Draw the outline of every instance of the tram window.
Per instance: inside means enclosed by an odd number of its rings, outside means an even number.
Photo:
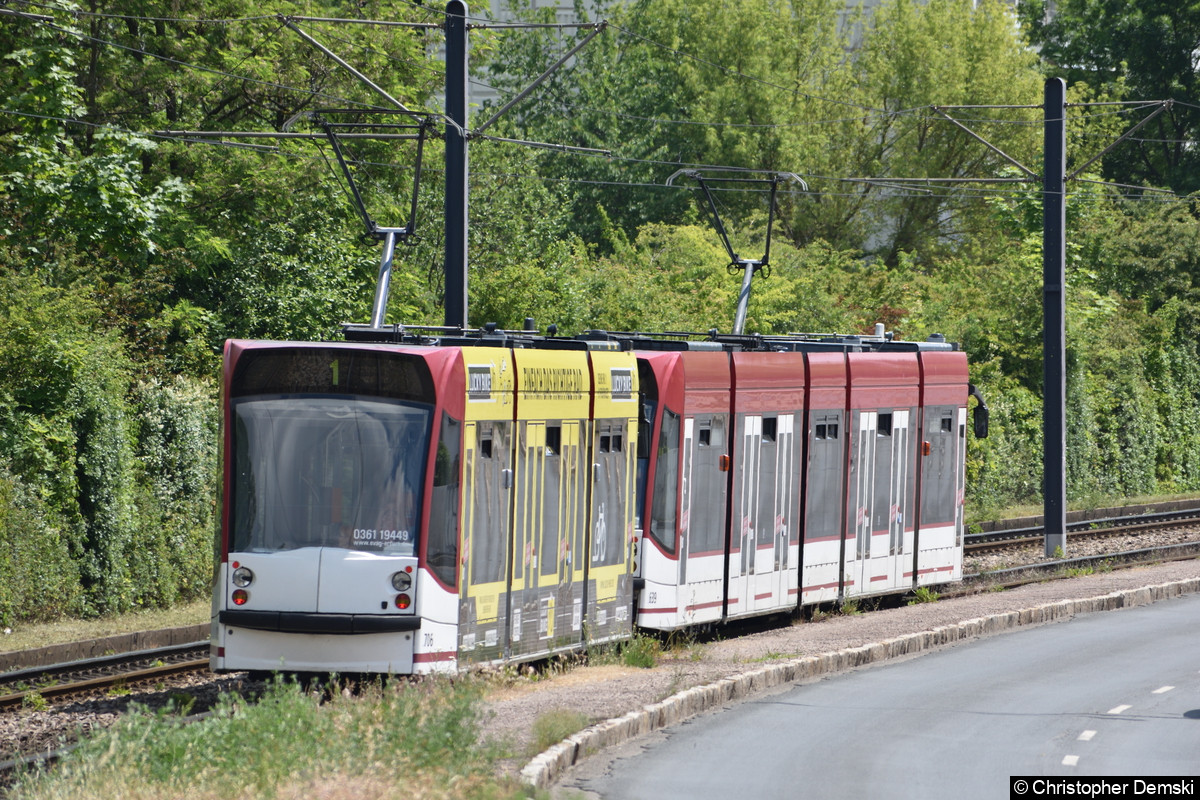
[[[818,440],[836,440],[839,436],[839,426],[836,420],[836,416],[831,417],[823,417],[823,422],[816,423],[814,426],[814,438]]]
[[[434,573],[447,585],[454,586],[456,582],[457,546],[460,482],[459,483],[461,434],[459,422],[443,412],[436,455],[431,508],[428,531],[427,562]]]
[[[941,431],[945,433],[951,433],[953,430],[953,422],[952,418],[948,417],[943,417],[940,422],[941,422]]]
[[[619,452],[623,450],[623,436],[618,434],[613,436],[612,441],[612,448],[613,452]]]
[[[678,497],[680,416],[669,409],[664,409],[660,431],[654,482],[653,503],[650,515],[649,532],[667,551],[673,553],[676,547],[676,506]]]
[[[602,435],[600,438],[600,446],[599,448],[601,453],[607,453],[611,451],[611,441],[612,437],[608,435]]]
[[[711,429],[708,427],[701,427],[698,432],[698,445],[706,447],[711,445]]]
[[[546,428],[546,454],[556,456],[561,455],[561,426],[557,425],[548,425]]]
[[[234,405],[237,422],[235,435],[236,481],[231,488],[235,511],[231,545],[238,550],[289,550],[306,546],[341,547],[395,554],[413,554],[416,546],[428,449],[430,413],[428,408],[394,401],[314,397],[241,400]],[[438,475],[448,481],[452,479],[444,468]],[[436,467],[450,467],[439,460]]]
[[[777,433],[777,417],[763,418],[762,436],[764,441],[769,442],[775,442]]]
[[[881,437],[888,437],[892,436],[892,423],[893,417],[892,413],[881,413],[878,417],[877,435]]]
[[[489,438],[484,438],[479,443],[479,453],[481,458],[489,459],[492,458],[492,440]]]

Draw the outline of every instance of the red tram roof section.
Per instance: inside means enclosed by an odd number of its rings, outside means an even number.
[[[806,375],[805,354],[800,352],[751,352],[732,354],[733,386],[737,411],[777,411],[798,410],[804,408]]]
[[[729,411],[729,395],[731,387],[731,374],[728,354],[722,351],[675,351],[667,352],[639,351],[635,354],[652,368],[658,386],[659,400],[674,412],[684,414],[707,413],[723,413]]]
[[[869,352],[848,354],[850,386],[850,407],[858,409],[877,409],[915,407],[919,402],[920,371],[916,354],[911,352]]]
[[[963,351],[939,352],[923,352],[919,355],[922,380],[922,405],[965,405],[967,399],[968,367],[966,355]]]

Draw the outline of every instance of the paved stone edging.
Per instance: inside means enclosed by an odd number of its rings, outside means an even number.
[[[536,756],[521,770],[521,781],[537,788],[546,788],[559,779],[568,768],[598,751],[660,729],[676,725],[699,714],[750,697],[765,690],[891,659],[914,655],[972,639],[998,634],[1024,626],[1038,625],[1069,619],[1076,615],[1135,607],[1200,591],[1200,577],[1117,592],[1091,598],[1060,601],[1039,606],[967,620],[866,645],[782,662],[676,693],[669,698],[584,729]]]

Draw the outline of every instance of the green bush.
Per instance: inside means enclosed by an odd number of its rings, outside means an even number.
[[[162,606],[197,598],[210,590],[212,573],[211,547],[219,471],[217,460],[218,402],[210,383],[178,376],[170,380],[149,379],[134,386],[133,395],[136,410],[139,520],[137,557],[139,574],[155,576],[142,604]]]
[[[70,556],[68,538],[56,522],[55,516],[19,480],[0,466],[0,625],[10,627],[20,623],[52,620],[79,611],[82,599],[77,566]]]

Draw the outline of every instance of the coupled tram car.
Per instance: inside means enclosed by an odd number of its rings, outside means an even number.
[[[956,581],[962,573],[964,466],[969,388],[965,353],[938,337],[922,343],[892,341],[891,336],[676,336],[593,332],[573,338],[491,330],[464,331],[347,325],[344,343],[227,342],[224,359],[222,520],[211,639],[213,670],[414,674],[456,670],[472,664],[530,660],[632,635],[633,627],[666,631],[791,610],[797,606]],[[986,434],[986,417],[976,419],[976,435]]]

